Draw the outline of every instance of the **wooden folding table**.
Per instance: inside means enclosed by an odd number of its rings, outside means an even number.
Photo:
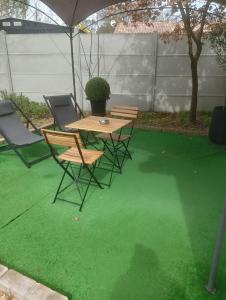
[[[105,156],[112,164],[111,177],[112,179],[112,174],[114,170],[114,167],[117,167],[121,173],[122,166],[120,164],[118,155],[117,150],[117,146],[119,142],[121,136],[122,130],[125,126],[129,125],[132,121],[130,120],[111,118],[106,118],[109,120],[109,124],[101,124],[100,121],[101,117],[95,116],[89,116],[87,117],[82,119],[78,121],[72,123],[66,126],[67,128],[94,132],[103,133],[109,134],[112,145],[113,153],[113,160],[109,158],[109,157],[105,155]],[[115,139],[114,132],[118,131],[119,129],[119,135],[118,133],[117,139]],[[110,182],[111,184],[111,180],[110,178]]]

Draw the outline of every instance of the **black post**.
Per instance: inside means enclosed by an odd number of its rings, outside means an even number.
[[[70,40],[71,56],[72,71],[73,87],[73,92],[74,98],[76,101],[76,90],[75,77],[75,73],[74,58],[73,42],[73,27],[70,27],[70,37],[69,35]]]
[[[211,267],[208,282],[206,286],[205,285],[206,290],[210,293],[215,293],[216,291],[216,281],[217,271],[219,263],[219,261],[223,245],[225,232],[226,228],[226,199],[225,197],[224,207],[223,211],[219,228],[218,235],[215,247],[215,250],[213,255]]]

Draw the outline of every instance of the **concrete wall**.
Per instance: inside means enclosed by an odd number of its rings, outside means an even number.
[[[98,47],[98,36],[93,34],[92,43],[89,35],[83,35],[74,39],[77,94],[78,101],[84,110],[89,110],[89,103],[85,98],[83,88],[89,77],[90,72],[93,76],[98,74],[107,79],[110,83],[112,94],[109,107],[113,104],[118,103],[137,105],[143,110],[170,111],[177,111],[189,109],[191,93],[191,85],[190,64],[187,52],[186,40],[166,44],[158,38],[157,34],[103,34],[99,36],[99,51]],[[13,90],[17,93],[22,93],[37,101],[42,101],[42,94],[59,94],[72,92],[72,86],[69,38],[64,34],[45,34],[7,35],[1,31],[0,38],[0,89]],[[212,110],[213,106],[223,104],[226,84],[226,74],[217,64],[215,56],[209,46],[205,44],[199,67],[199,80],[200,84],[199,97],[199,110]]]

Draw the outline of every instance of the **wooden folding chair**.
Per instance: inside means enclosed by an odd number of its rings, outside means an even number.
[[[54,159],[58,165],[62,168],[64,172],[54,198],[53,203],[55,203],[56,199],[61,199],[57,196],[65,190],[74,183],[78,190],[81,200],[81,204],[73,203],[79,205],[79,210],[81,211],[89,188],[92,183],[102,189],[103,188],[95,176],[94,173],[96,166],[98,160],[102,157],[103,153],[102,151],[91,150],[84,148],[84,146],[79,133],[71,133],[61,132],[43,129],[42,131],[46,141],[50,148],[51,153]],[[60,155],[56,154],[55,145],[61,146],[69,148]],[[66,173],[72,179],[72,183],[67,186],[63,188],[62,187]],[[85,168],[89,177],[87,180],[82,179],[80,175],[81,175],[82,168]],[[86,183],[87,185],[83,195],[80,188],[79,183]],[[78,174],[77,176],[73,170],[73,164],[80,165]]]
[[[111,137],[109,134],[104,133],[97,135],[97,139],[98,137],[104,144],[104,149],[107,148],[111,153],[111,140],[116,143],[116,146],[118,151],[123,153],[122,166],[126,156],[128,156],[131,160],[132,158],[131,154],[128,149],[128,148],[132,135],[134,127],[135,120],[137,119],[139,111],[137,107],[129,106],[121,106],[117,105],[112,107],[110,114],[114,117],[128,119],[132,121],[132,125],[128,134],[122,134],[122,130],[118,133],[114,133]],[[123,152],[121,148],[125,148]]]

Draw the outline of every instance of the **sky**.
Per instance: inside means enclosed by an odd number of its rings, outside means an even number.
[[[29,7],[28,12],[27,10],[27,15],[26,19],[30,20],[43,22],[48,23],[54,23],[53,20],[58,24],[60,25],[64,25],[64,22],[49,8],[44,3],[39,0],[30,0],[30,4],[34,7],[35,7],[44,12],[46,14],[41,13],[41,12],[36,10],[35,8]],[[206,0],[198,0],[196,1],[197,7],[198,7],[202,5],[205,1]],[[97,14],[93,14],[95,15],[92,15],[92,19],[97,19]],[[49,16],[50,16],[50,18],[46,17]]]
[[[49,18],[34,8],[29,7],[27,14],[27,19],[29,20],[33,20],[48,23],[53,23],[53,22],[51,19],[51,18],[56,21],[58,24],[63,25],[64,25],[64,23],[50,8],[40,1],[38,0],[30,0],[30,4],[35,7],[39,9],[45,13],[47,15],[51,17]]]

